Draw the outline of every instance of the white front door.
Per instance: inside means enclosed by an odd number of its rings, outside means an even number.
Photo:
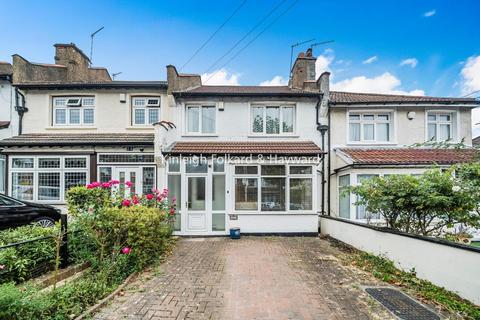
[[[141,186],[140,169],[142,168],[136,167],[114,167],[113,179],[120,181],[119,189],[119,193],[123,196],[127,196],[131,194],[138,194],[142,192]],[[132,184],[130,188],[126,188],[124,184],[128,181]]]
[[[207,196],[206,192],[207,182],[207,176],[187,176],[187,200],[185,204],[186,210],[187,225],[186,226],[187,232],[207,232],[207,202],[206,200]]]

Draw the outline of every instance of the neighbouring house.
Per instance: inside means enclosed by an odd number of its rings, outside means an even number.
[[[345,187],[373,177],[394,174],[406,174],[419,175],[434,165],[443,166],[472,161],[475,152],[472,148],[471,110],[480,104],[478,100],[467,98],[448,98],[421,96],[391,95],[338,92],[330,92],[329,121],[332,129],[330,133],[331,148],[330,195],[330,214],[345,218],[363,220],[371,217],[363,206],[355,206],[356,198],[341,192]],[[443,141],[454,143],[462,142],[471,148],[462,150],[439,148],[428,144],[418,145],[427,142],[441,142]]]
[[[311,49],[299,55],[294,63],[288,86],[211,86],[203,84],[199,75],[178,73],[174,66],[167,66],[167,81],[112,81],[106,69],[91,67],[88,58],[74,44],[58,44],[56,48],[55,65],[34,64],[17,55],[13,55],[13,84],[17,90],[18,133],[0,142],[6,160],[8,176],[4,180],[8,194],[21,199],[63,206],[68,188],[94,181],[120,180],[133,182],[132,192],[149,193],[152,188],[168,188],[177,205],[175,233],[179,235],[225,235],[231,227],[239,227],[245,233],[267,234],[271,233],[314,234],[318,232],[318,215],[325,214],[363,221],[368,215],[363,208],[355,206],[353,197],[340,193],[345,187],[376,175],[395,174],[421,174],[433,164],[444,166],[472,160],[473,150],[437,149],[413,145],[430,141],[463,141],[467,146],[472,146],[471,111],[480,103],[473,99],[350,93],[329,90],[329,73],[315,74],[315,59]]]
[[[480,145],[480,136],[478,136],[472,140],[473,146],[479,147]]]
[[[13,71],[11,63],[0,61],[0,140],[12,136],[13,124],[12,126],[13,118],[13,98],[14,96],[12,84],[12,75]],[[0,193],[5,193],[6,159],[4,155],[0,155]]]
[[[92,68],[87,56],[73,44],[55,44],[55,64],[42,64],[32,63],[18,55],[13,55],[13,84],[24,99],[18,99],[19,121],[19,131],[15,136],[1,141],[2,153],[6,158],[8,165],[8,176],[5,181],[8,186],[8,194],[16,198],[61,206],[65,204],[66,191],[72,186],[83,185],[92,181],[106,181],[113,179],[133,182],[132,192],[150,192],[156,185],[156,167],[153,154],[154,130],[152,124],[164,117],[161,112],[168,111],[166,98],[167,84],[163,81],[112,81],[106,68]]]

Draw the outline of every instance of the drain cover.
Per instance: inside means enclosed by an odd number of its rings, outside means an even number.
[[[371,287],[364,290],[377,300],[400,319],[405,320],[440,320],[439,316],[419,303],[402,292],[401,291],[389,288],[373,288]]]

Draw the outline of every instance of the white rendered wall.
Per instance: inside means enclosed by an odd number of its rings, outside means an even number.
[[[480,304],[480,279],[478,275],[480,263],[480,252],[478,252],[420,239],[381,231],[345,222],[321,217],[321,233],[332,237],[363,251],[377,255],[382,255],[395,262],[398,267],[406,271],[415,268],[418,277],[429,281],[448,290],[455,292],[476,304]]]

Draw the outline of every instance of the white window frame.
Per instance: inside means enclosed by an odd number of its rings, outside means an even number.
[[[439,140],[439,129],[441,124],[450,124],[450,134],[451,138],[448,142],[457,142],[459,134],[458,129],[459,131],[459,114],[458,110],[451,110],[453,109],[445,110],[431,110],[426,110],[425,115],[425,141],[430,141],[429,139],[428,128],[429,124],[434,122],[429,121],[428,116],[431,115],[436,115],[437,117],[435,122],[436,126],[436,134],[435,139],[431,140],[434,142],[439,142],[446,141],[448,140]],[[438,120],[438,115],[450,115],[450,121],[448,122]]]
[[[218,108],[216,103],[202,102],[197,103],[186,103],[183,109],[184,111],[184,131],[186,135],[210,136],[214,136],[217,134],[218,118]],[[203,108],[215,108],[215,124],[213,132],[207,133],[203,133],[203,118],[202,116]],[[188,109],[194,107],[199,108],[198,131],[189,131],[188,126]]]
[[[65,204],[65,173],[71,172],[72,173],[86,173],[86,183],[89,183],[90,179],[90,165],[89,156],[83,155],[23,155],[15,156],[9,156],[8,189],[8,195],[12,197],[13,179],[13,173],[33,173],[33,199],[27,201],[33,201],[41,203],[58,204]],[[60,196],[58,200],[39,200],[38,197],[39,185],[38,187],[39,179],[39,173],[53,173],[55,172],[60,173]],[[34,164],[33,168],[12,168],[13,160],[19,158],[33,158]],[[39,168],[39,158],[45,159],[44,158],[60,159],[60,168]],[[84,158],[87,166],[83,168],[65,168],[65,160],[70,158]]]
[[[256,136],[288,136],[296,134],[297,124],[297,111],[296,104],[276,103],[251,103],[249,109],[249,134]],[[266,109],[269,107],[279,108],[279,133],[266,133]],[[259,107],[263,108],[263,125],[262,132],[253,132],[253,109]],[[287,108],[293,108],[293,132],[283,132],[283,109]]]
[[[379,145],[387,145],[396,144],[396,118],[397,118],[395,109],[363,109],[359,110],[351,109],[347,111],[346,118],[346,138],[347,144],[358,145],[372,144]],[[361,118],[357,121],[352,122],[360,124],[360,140],[358,141],[350,140],[350,115],[356,115],[358,114]],[[389,123],[389,141],[377,141],[377,123]],[[364,124],[374,124],[374,140],[364,140],[364,132],[363,128]],[[389,121],[381,120],[377,119],[378,115],[389,115]],[[374,115],[374,120],[363,120],[363,115]]]
[[[161,96],[132,96],[130,100],[131,102],[131,125],[135,127],[145,127],[150,126],[156,122],[161,121]],[[143,110],[145,122],[143,123],[136,123],[135,114],[136,110]],[[158,114],[158,121],[151,121],[150,116],[150,110],[157,110]],[[135,104],[135,100],[143,100],[145,104],[136,106]],[[149,104],[149,100],[157,100],[157,102]]]
[[[96,96],[52,96],[52,125],[56,127],[90,127],[95,125],[96,121],[95,109],[96,101]],[[65,110],[65,123],[57,123],[56,110]],[[70,117],[72,110],[78,110],[79,114],[79,123],[70,123]],[[85,110],[93,110],[93,123],[85,123]],[[83,105],[83,99],[93,99],[93,105]],[[65,104],[56,106],[56,101],[61,99],[65,99]],[[79,99],[78,103],[72,104],[68,104],[69,99]]]
[[[317,187],[316,164],[312,163],[291,163],[287,164],[283,163],[266,163],[251,165],[253,164],[236,163],[232,163],[232,178],[231,182],[232,198],[232,211],[236,214],[259,214],[264,215],[287,214],[297,214],[314,213],[316,209],[316,185]],[[285,210],[281,211],[262,211],[261,207],[262,199],[261,195],[262,187],[262,178],[285,178]],[[257,210],[237,210],[235,207],[236,191],[235,184],[237,178],[257,179]],[[298,209],[292,210],[290,208],[290,179],[311,179],[312,185],[312,210],[307,210]],[[285,166],[285,175],[261,175],[261,165],[267,166],[270,165],[274,166],[277,165],[281,165]],[[235,166],[250,166],[257,167],[257,174],[235,174]],[[293,166],[310,166],[312,170],[311,174],[290,174],[290,168]]]

